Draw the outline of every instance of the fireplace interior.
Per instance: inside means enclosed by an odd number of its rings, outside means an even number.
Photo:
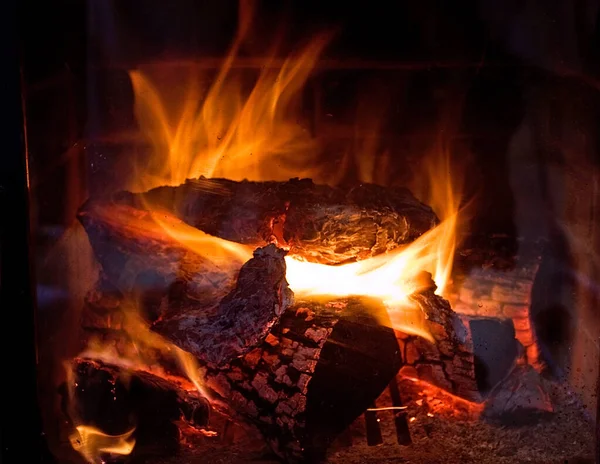
[[[356,5],[317,2],[75,1],[62,0],[46,5],[22,5],[20,38],[23,106],[26,132],[37,342],[37,387],[44,437],[54,462],[241,463],[245,462],[596,463],[600,322],[598,287],[600,151],[598,144],[600,56],[597,1],[497,2],[486,0]]]

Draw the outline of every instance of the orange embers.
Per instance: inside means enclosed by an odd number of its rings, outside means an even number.
[[[410,394],[413,403],[417,406],[417,411],[425,413],[429,417],[440,415],[447,417],[453,417],[462,420],[474,421],[479,418],[483,410],[484,404],[469,401],[449,393],[443,389],[417,379],[410,379],[406,378],[402,384],[403,386],[402,391]]]

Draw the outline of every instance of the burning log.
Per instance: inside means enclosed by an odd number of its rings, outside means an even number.
[[[142,194],[121,192],[108,201],[90,201],[81,209],[79,216],[89,234],[91,222],[97,222],[97,209],[129,206],[139,210],[165,210],[192,226],[214,236],[256,248],[269,243],[274,243],[307,260],[327,264],[336,264],[368,258],[412,241],[437,224],[438,219],[430,208],[417,200],[407,189],[383,187],[371,184],[365,184],[349,189],[314,184],[310,179],[292,179],[286,182],[238,182],[225,179],[209,179],[202,177],[176,187],[159,187]]]
[[[284,252],[273,245],[269,245],[264,248],[256,250],[253,258],[243,265],[239,273],[235,288],[219,302],[214,312],[210,311],[193,301],[183,301],[171,296],[168,303],[169,313],[173,313],[172,317],[167,313],[153,325],[153,330],[163,335],[185,350],[193,354],[201,361],[206,364],[222,365],[244,354],[262,342],[272,327],[279,319],[292,300],[292,294],[285,279],[285,271]]]
[[[417,336],[402,332],[397,333],[402,354],[403,365],[400,371],[402,376],[417,380],[422,380],[442,388],[448,392],[470,401],[482,401],[477,383],[473,347],[469,332],[458,315],[452,310],[448,301],[435,294],[435,284],[431,282],[428,288],[411,296],[412,301],[416,303],[424,315],[424,330],[432,336],[430,340],[421,336]]]
[[[165,291],[183,293],[200,304],[213,305],[233,289],[239,268],[252,256],[250,248],[243,255],[221,248],[211,248],[209,253],[197,253],[194,248],[196,244],[211,246],[210,242],[203,242],[206,238],[201,232],[186,225],[176,218],[163,215],[159,217],[151,212],[124,205],[88,202],[77,216],[85,229],[95,255],[102,268],[105,279],[122,293],[150,289],[163,297]],[[151,313],[158,308],[153,307]]]
[[[279,322],[260,346],[226,366],[207,368],[205,381],[207,387],[217,394],[237,413],[258,426],[275,453],[290,461],[317,461],[322,458],[329,444],[372,404],[396,374],[401,364],[397,340],[385,310],[379,303],[353,299],[332,301],[300,301],[286,311]]]
[[[159,333],[194,355],[204,363],[220,365],[242,355],[256,346],[264,339],[287,307],[291,304],[292,294],[285,279],[284,252],[272,245],[254,251],[254,257],[241,267],[234,288],[220,300],[209,303],[193,298],[194,292],[188,290],[194,282],[180,281],[178,288],[153,288],[150,292],[155,298],[154,308],[160,306],[159,311],[149,311],[147,297],[144,314],[149,324],[155,322],[153,328]],[[82,320],[84,328],[109,334],[122,330],[127,311],[123,307],[121,294],[115,289],[97,289],[88,294]],[[150,317],[158,312],[159,317]],[[145,292],[141,299],[149,295]],[[100,282],[107,287],[107,282]]]
[[[364,299],[298,301],[286,310],[263,342],[243,356],[221,366],[206,365],[205,384],[229,406],[226,414],[239,416],[256,424],[278,454],[292,460],[322,454],[331,440],[360,414],[370,407],[401,366],[400,374],[420,379],[442,387],[454,394],[472,400],[479,399],[468,332],[446,300],[434,294],[433,283],[429,288],[411,297],[423,319],[423,331],[431,334],[433,342],[422,337],[392,330],[389,316],[381,303]],[[167,317],[156,325],[164,336],[174,341],[197,340],[193,326],[186,326],[186,317],[183,313],[169,321]],[[115,314],[121,310],[113,291],[91,292],[85,312]],[[96,318],[85,318],[99,325]],[[168,335],[167,331],[175,331],[175,335]],[[408,434],[401,439],[408,440]]]
[[[179,445],[179,432],[175,423],[182,420],[189,426],[201,429],[207,426],[210,412],[210,403],[194,391],[187,391],[177,383],[144,371],[128,369],[96,360],[77,358],[71,362],[72,376],[66,390],[72,393],[63,397],[63,409],[67,417],[78,425],[83,424],[97,428],[109,435],[118,435],[135,428],[132,438],[137,441],[137,448],[150,446],[163,448],[167,452],[173,452]]]

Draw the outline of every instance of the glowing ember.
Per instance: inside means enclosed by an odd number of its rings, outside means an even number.
[[[95,464],[104,462],[101,457],[103,454],[128,455],[133,451],[135,444],[135,439],[131,438],[135,428],[123,434],[117,435],[109,435],[104,433],[95,427],[81,425],[76,427],[75,432],[69,437],[72,447],[78,452],[90,463]]]

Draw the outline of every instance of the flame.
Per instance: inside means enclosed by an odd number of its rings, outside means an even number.
[[[70,441],[73,448],[78,452],[90,463],[103,463],[101,456],[104,454],[129,455],[133,450],[136,442],[134,438],[131,438],[135,428],[123,434],[117,435],[109,435],[104,433],[95,427],[79,425],[70,437]]]
[[[306,129],[299,124],[293,110],[294,104],[328,40],[328,34],[318,35],[299,52],[288,57],[281,66],[275,66],[276,52],[275,48],[264,61],[252,89],[248,92],[236,67],[240,47],[247,37],[254,10],[241,2],[239,27],[232,46],[217,75],[203,74],[199,67],[193,65],[168,69],[160,66],[147,66],[129,73],[135,97],[135,114],[142,133],[148,140],[153,150],[150,161],[143,160],[143,169],[138,169],[133,189],[147,190],[160,185],[178,185],[186,179],[202,176],[234,179],[286,180],[291,177],[314,174],[318,153],[315,141]],[[201,83],[209,80],[213,83],[203,90]]]
[[[202,371],[193,355],[182,350],[151,330],[148,323],[139,315],[138,308],[134,301],[126,300],[122,304],[125,316],[121,329],[131,337],[131,343],[118,345],[92,338],[79,357],[93,359],[125,368],[125,376],[128,370],[137,370],[146,371],[177,383],[183,388],[190,390],[196,389],[202,396],[211,400],[201,381]],[[75,430],[70,437],[71,446],[91,463],[102,463],[101,454],[116,454],[127,455],[131,453],[136,441],[130,438],[136,428],[120,435],[109,435],[89,425],[75,425]],[[167,359],[175,359],[191,383],[187,385],[181,377],[170,374],[161,367],[160,362]],[[70,397],[73,401],[75,384],[72,367],[68,362],[65,366]],[[70,412],[75,424],[80,423],[72,406]]]
[[[445,153],[435,157],[427,165],[427,178],[435,188],[431,190],[430,203],[442,222],[407,246],[366,260],[339,266],[330,266],[306,262],[296,257],[286,256],[287,271],[286,276],[290,286],[295,293],[302,296],[330,295],[343,297],[352,295],[378,297],[386,304],[394,329],[428,338],[433,341],[430,334],[425,330],[424,317],[410,300],[410,295],[423,289],[430,284],[418,277],[423,270],[430,273],[437,287],[436,293],[443,296],[450,277],[457,241],[460,206],[460,193],[450,174],[449,156]]]
[[[201,370],[193,356],[177,347],[160,335],[150,330],[149,324],[139,315],[138,306],[134,301],[126,300],[121,304],[125,316],[122,325],[122,330],[128,334],[131,339],[131,344],[123,346],[117,346],[94,339],[90,340],[88,346],[78,357],[94,359],[119,366],[128,369],[144,370],[165,378],[173,378],[180,383],[180,379],[164,371],[159,362],[169,359],[175,360],[196,390],[206,398],[210,398],[208,392],[203,388],[201,380]]]
[[[238,32],[220,70],[203,93],[201,82],[211,79],[192,66],[171,68],[156,66],[130,72],[135,98],[135,112],[142,134],[148,137],[153,151],[150,161],[136,174],[137,188],[143,190],[160,185],[179,185],[187,179],[200,176],[228,178],[234,180],[281,180],[308,175],[318,181],[321,174],[317,160],[319,154],[314,140],[293,120],[293,102],[305,83],[327,41],[325,33],[316,37],[298,53],[287,58],[278,69],[274,66],[275,50],[265,59],[261,70],[250,91],[246,93],[239,73],[235,73],[239,50],[251,27],[253,12],[250,4],[241,1]],[[436,150],[432,162],[425,164],[426,172],[415,177],[429,179],[430,191],[427,200],[441,219],[440,224],[406,247],[364,261],[338,266],[329,266],[306,262],[297,257],[286,256],[287,279],[293,292],[302,296],[367,296],[380,298],[388,309],[395,329],[431,338],[425,329],[424,316],[410,299],[410,295],[422,289],[422,281],[416,277],[423,271],[431,273],[439,294],[443,295],[449,280],[456,243],[460,194],[451,180],[447,150]],[[235,265],[251,256],[251,250],[188,228],[166,215],[154,214],[153,218],[160,227],[194,251],[208,257],[234,257]],[[355,144],[355,160],[361,181],[379,181],[390,154],[380,149],[377,136],[382,122],[371,113],[368,118],[361,118],[361,126],[370,134],[365,143]]]
[[[134,91],[136,116],[142,135],[147,138],[151,149],[150,158],[139,162],[132,190],[145,191],[156,186],[181,184],[188,178],[203,176],[228,178],[234,180],[286,180],[292,177],[310,176],[317,182],[326,179],[319,166],[319,151],[315,140],[297,121],[294,104],[328,39],[326,33],[315,37],[298,53],[292,55],[276,67],[276,49],[270,51],[249,89],[236,65],[240,48],[248,36],[253,13],[250,3],[241,2],[238,33],[216,76],[201,72],[199,65],[169,67],[147,65],[129,73]],[[442,223],[409,245],[363,261],[336,266],[309,263],[296,256],[286,256],[287,279],[292,291],[301,296],[365,296],[379,298],[386,306],[395,329],[433,339],[427,331],[423,314],[409,297],[430,284],[417,276],[425,270],[431,274],[440,295],[444,294],[450,276],[458,230],[460,193],[451,176],[447,151],[436,150],[424,173],[415,177],[429,180],[429,194],[423,200],[432,206]],[[189,249],[234,272],[253,255],[248,247],[208,235],[184,223],[169,213],[150,211],[147,225],[158,233],[166,233]],[[164,355],[175,357],[194,385],[203,394],[200,371],[192,357],[149,330],[148,325],[138,316],[134,301],[124,329],[134,338],[134,346],[150,347]],[[381,125],[373,118],[367,127],[371,137],[367,144],[359,144],[355,161],[361,181],[387,182],[380,174],[389,160],[389,153],[379,147],[376,134]],[[152,366],[152,360],[142,359],[134,352],[116,357],[97,347],[88,356],[107,356],[114,362],[137,366]]]
[[[172,238],[177,241],[190,251],[204,256],[208,258],[215,264],[225,268],[239,270],[242,264],[249,260],[253,256],[253,251],[250,247],[209,235],[193,227],[188,225],[170,213],[150,211],[151,220]]]

